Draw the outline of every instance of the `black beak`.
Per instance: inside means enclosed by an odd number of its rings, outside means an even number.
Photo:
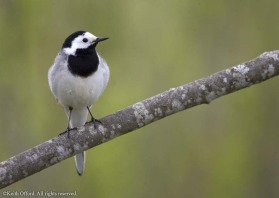
[[[100,37],[96,38],[94,42],[97,43],[108,39],[110,37]]]

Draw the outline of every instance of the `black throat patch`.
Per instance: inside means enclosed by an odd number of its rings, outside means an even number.
[[[70,71],[73,75],[86,78],[87,77],[91,75],[98,70],[99,60],[96,50],[95,52],[95,46],[92,46],[92,47],[85,49],[78,49],[76,52],[76,56],[72,55],[69,55],[68,60],[68,67]]]

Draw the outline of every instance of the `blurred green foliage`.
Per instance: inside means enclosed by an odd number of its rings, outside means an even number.
[[[266,51],[279,49],[278,0],[259,1],[245,0],[226,1],[216,0],[208,1],[196,0],[146,1],[124,0],[112,1],[106,0],[98,1],[50,0],[46,1],[28,0],[0,0],[0,137],[1,161],[52,138],[65,129],[67,121],[62,108],[57,105],[48,87],[47,72],[66,37],[73,32],[79,30],[87,30],[98,36],[110,36],[109,40],[98,46],[98,50],[111,67],[111,78],[108,88],[93,108],[93,112],[96,117],[101,117],[170,88],[184,84],[251,59]],[[76,174],[73,158],[67,160],[8,187],[3,190],[54,191],[77,191],[78,197],[135,197],[206,197],[210,198],[277,197],[279,193],[279,133],[278,129],[279,109],[278,77],[258,85],[221,98],[208,105],[199,106],[154,123],[135,132],[118,138],[88,151],[85,175],[80,177]]]

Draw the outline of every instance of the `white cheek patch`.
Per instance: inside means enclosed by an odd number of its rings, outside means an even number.
[[[79,49],[84,49],[89,47],[90,45],[89,43],[85,43],[76,41],[77,42],[73,41],[72,46],[69,48],[64,48],[64,52],[69,55],[75,55],[76,50]]]
[[[82,40],[84,37],[85,36],[81,35],[79,36],[72,41],[71,47],[67,48],[64,48],[64,52],[68,55],[75,55],[77,49],[84,49],[88,47],[89,47],[89,45],[91,44],[82,42]]]

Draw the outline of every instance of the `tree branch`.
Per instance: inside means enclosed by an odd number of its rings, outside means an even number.
[[[22,179],[62,161],[82,151],[86,150],[113,139],[119,136],[135,130],[153,122],[183,110],[202,104],[208,104],[215,99],[225,95],[264,81],[278,75],[279,73],[279,50],[264,53],[255,59],[247,62],[219,72],[187,84],[171,89],[121,110],[105,117],[101,119],[102,125],[98,125],[95,130],[93,123],[88,123],[84,126],[70,132],[70,139],[66,134],[52,139],[14,156],[7,160],[0,163],[0,188],[3,188]]]

